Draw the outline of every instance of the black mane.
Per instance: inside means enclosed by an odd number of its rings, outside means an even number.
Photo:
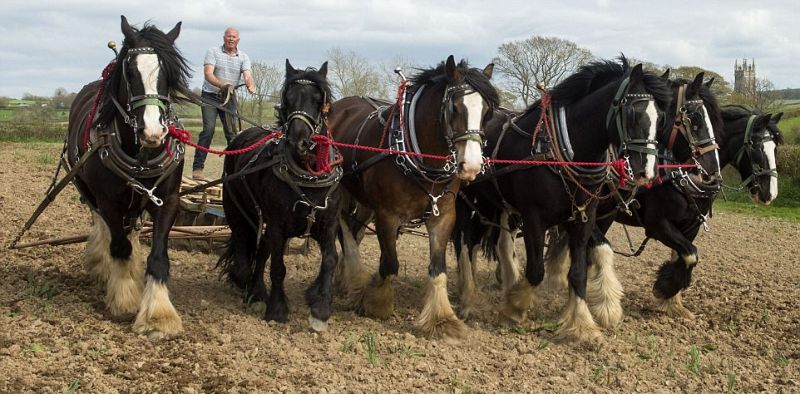
[[[580,67],[576,73],[568,77],[551,89],[551,97],[554,104],[565,106],[575,102],[607,84],[621,80],[629,75],[632,69],[624,55],[619,57],[619,62],[610,60],[601,60],[593,61]],[[672,99],[672,93],[659,76],[645,71],[643,75],[643,82],[648,93],[652,94],[658,107],[663,110],[667,108]],[[538,101],[533,105],[538,107]]]
[[[130,48],[147,47],[152,47],[160,60],[160,67],[166,78],[168,89],[168,96],[172,102],[181,102],[188,101],[191,93],[188,82],[191,77],[191,70],[186,60],[165,33],[146,22],[141,29],[132,28],[136,35],[133,39],[126,38],[123,42],[123,46],[115,60],[115,65],[107,81],[104,94],[101,100],[101,109],[97,117],[98,121],[107,124],[113,119],[117,112],[116,108],[112,102],[111,97],[118,97],[121,86],[124,82],[121,64],[126,58]]]
[[[715,137],[718,143],[721,143],[724,139],[726,135],[724,126],[723,113],[716,97],[708,86],[703,83],[698,93],[699,96],[703,101],[706,106],[711,123],[714,129]],[[681,78],[677,78],[669,81],[671,88],[685,84],[691,86],[692,82],[686,79]]]
[[[489,80],[483,73],[483,71],[476,68],[471,68],[466,60],[462,59],[456,66],[459,72],[467,83],[495,108],[499,107],[499,94]],[[446,83],[445,66],[445,62],[441,62],[437,66],[426,69],[419,69],[418,73],[410,78],[411,83],[415,85]]]
[[[722,107],[721,116],[724,121],[734,121],[754,115],[762,115],[765,113],[758,108],[753,108],[738,104],[730,104]],[[770,121],[767,127],[768,130],[772,136],[773,140],[778,144],[784,144],[784,139],[783,135],[774,122]]]
[[[301,80],[307,80],[311,81],[320,87],[323,91],[328,100],[332,100],[332,94],[330,85],[327,79],[320,74],[314,67],[309,67],[304,70],[299,70],[293,75],[286,78],[282,88],[282,92],[286,91],[287,87],[296,81]]]

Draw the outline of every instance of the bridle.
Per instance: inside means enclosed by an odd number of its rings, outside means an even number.
[[[161,123],[165,128],[168,122],[173,121],[177,118],[171,104],[169,97],[161,94],[145,94],[134,96],[132,95],[130,82],[127,75],[127,69],[133,56],[143,54],[157,54],[154,48],[151,47],[129,48],[126,57],[122,61],[122,74],[128,97],[127,103],[124,109],[115,97],[111,96],[111,99],[122,116],[124,123],[128,125],[135,130],[139,130],[137,118],[131,111],[146,105],[154,105],[158,106],[162,115]]]
[[[440,107],[440,111],[443,123],[446,129],[446,136],[451,152],[453,152],[455,143],[462,141],[475,141],[483,145],[485,138],[485,134],[483,129],[467,129],[456,135],[450,123],[454,110],[454,98],[461,97],[476,93],[481,94],[467,83],[462,83],[457,85],[451,85],[447,86],[443,95]]]
[[[633,178],[632,170],[629,161],[630,152],[636,152],[647,155],[657,155],[657,149],[646,146],[650,144],[655,145],[659,142],[645,138],[631,138],[628,129],[628,120],[625,114],[626,110],[641,102],[651,102],[655,101],[653,95],[648,93],[628,93],[628,89],[630,84],[630,76],[623,79],[618,88],[611,106],[607,114],[606,121],[606,129],[610,128],[613,121],[619,134],[620,145],[617,151],[617,155],[625,159],[628,175]]]
[[[327,123],[327,119],[330,105],[329,99],[326,91],[315,82],[307,79],[298,79],[290,83],[281,93],[281,109],[280,111],[282,124],[287,130],[290,123],[295,120],[299,120],[308,126],[312,131],[312,135],[324,133],[323,126]],[[285,92],[290,88],[288,87],[294,84],[313,86],[319,89],[323,96],[323,98],[319,113],[315,117],[303,110],[295,110],[288,114],[284,115],[285,101]]]
[[[749,190],[751,194],[756,194],[761,187],[760,182],[754,182],[755,178],[766,175],[777,178],[777,168],[762,168],[760,163],[770,162],[764,156],[764,151],[763,146],[765,142],[774,140],[768,129],[766,133],[753,133],[753,124],[758,115],[750,115],[746,125],[743,144],[735,156],[734,163],[738,169],[746,153],[751,165],[751,175],[742,181],[742,186],[751,183]]]
[[[691,114],[701,114],[704,119],[706,115],[700,111],[704,104],[703,99],[686,100],[686,96],[687,84],[681,84],[678,89],[675,115],[667,142],[667,153],[672,154],[674,144],[678,134],[683,135],[690,147],[691,155],[685,162],[695,164],[702,173],[709,175],[708,171],[701,165],[699,158],[708,153],[712,153],[720,148],[716,142],[714,134],[710,133],[707,138],[697,139],[694,133],[699,129],[699,126],[693,123]],[[692,105],[692,112],[687,109],[688,105]]]

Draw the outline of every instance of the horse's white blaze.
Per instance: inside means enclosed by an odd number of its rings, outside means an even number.
[[[706,124],[710,138],[715,140],[715,134],[714,129],[711,123],[708,115],[709,113],[704,105],[702,108],[704,120]],[[718,152],[718,149],[715,149],[714,151],[716,162],[716,166],[715,170],[718,175],[721,172],[720,163]]]
[[[776,170],[776,162],[775,153],[776,145],[774,141],[766,141],[763,145],[764,153],[768,160],[769,170]],[[770,176],[770,181],[769,190],[770,192],[769,201],[765,201],[765,203],[769,203],[777,197],[778,193],[778,181],[776,176]]]
[[[465,175],[464,179],[472,180],[480,172],[482,163],[482,146],[478,141],[467,140],[464,147],[463,156],[459,158],[459,164],[463,164],[461,168]],[[467,110],[467,130],[480,130],[482,118],[483,100],[482,96],[477,93],[471,93],[463,96],[463,102]]]
[[[141,76],[145,94],[158,94],[157,88],[158,78],[160,68],[158,58],[156,54],[141,54],[136,57],[137,69]],[[160,120],[161,117],[159,107],[155,105],[145,105],[145,109],[143,118],[144,122],[144,137],[147,142],[156,143],[160,142],[164,135],[165,129]]]
[[[649,101],[646,110],[648,116],[650,121],[650,126],[648,132],[648,140],[655,142],[657,130],[657,122],[658,116],[654,101]],[[646,161],[645,174],[648,179],[653,179],[655,176],[655,164],[656,159],[654,154],[646,154]],[[648,149],[656,150],[655,144],[650,143],[646,144]]]

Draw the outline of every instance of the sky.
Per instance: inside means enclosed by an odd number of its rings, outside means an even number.
[[[25,93],[49,96],[59,87],[74,93],[97,77],[114,54],[105,46],[110,39],[121,43],[120,14],[124,14],[132,25],[140,26],[147,20],[167,32],[179,21],[183,22],[177,45],[194,69],[193,87],[202,84],[202,59],[208,47],[221,44],[225,27],[237,26],[241,37],[239,47],[255,61],[281,65],[287,57],[295,67],[320,66],[331,47],[355,52],[378,64],[405,57],[420,65],[434,65],[450,55],[468,59],[473,66],[482,67],[489,63],[502,43],[538,36],[552,36],[570,40],[601,58],[612,58],[621,54],[661,65],[697,66],[716,71],[732,84],[734,61],[755,58],[757,77],[770,79],[776,88],[800,88],[800,31],[796,25],[800,20],[800,6],[796,0],[659,1],[487,0],[386,1],[326,0],[288,1],[257,0],[251,1],[199,0],[190,1],[134,0],[109,2],[88,0],[32,1],[4,0],[0,17],[0,96],[20,97]]]

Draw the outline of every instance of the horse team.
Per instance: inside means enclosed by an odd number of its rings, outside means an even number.
[[[217,265],[232,284],[243,290],[246,302],[266,302],[265,319],[287,322],[289,310],[284,285],[286,270],[283,254],[288,238],[306,236],[317,240],[322,254],[319,274],[305,292],[311,329],[325,331],[337,291],[358,313],[383,320],[394,311],[394,284],[399,268],[397,241],[402,227],[425,225],[430,245],[428,280],[417,324],[424,336],[460,339],[467,331],[462,319],[472,317],[481,298],[474,281],[477,251],[498,262],[496,276],[505,295],[500,320],[522,322],[546,276],[570,290],[557,336],[587,342],[601,337],[601,327],[613,327],[621,322],[623,289],[614,271],[612,251],[604,235],[614,221],[644,227],[647,237],[657,239],[673,250],[673,256],[660,268],[652,291],[666,314],[691,318],[680,298],[700,257],[692,241],[708,220],[712,203],[721,186],[721,168],[732,163],[756,202],[768,204],[777,196],[775,144],[782,141],[776,125],[781,115],[764,114],[741,107],[719,107],[702,72],[692,81],[655,75],[626,61],[593,61],[542,94],[542,98],[519,114],[502,108],[491,80],[493,64],[480,70],[452,57],[401,82],[396,101],[351,96],[333,102],[325,63],[318,69],[295,69],[287,59],[278,115],[280,133],[257,126],[243,131],[231,142],[225,162],[223,207],[232,235]],[[183,331],[182,320],[169,299],[167,236],[176,216],[184,150],[173,103],[190,98],[187,64],[174,45],[181,23],[165,34],[150,24],[136,30],[122,16],[123,48],[98,81],[83,87],[71,109],[65,156],[76,176],[74,183],[93,212],[93,227],[85,252],[86,269],[106,287],[105,303],[113,315],[135,314],[133,331],[155,337],[173,336]],[[378,272],[367,272],[357,250],[369,222],[373,222],[381,251]],[[458,257],[458,315],[451,304],[447,292],[446,249],[452,241]],[[143,270],[136,222],[144,210],[153,218],[155,236]],[[520,269],[513,248],[518,233],[524,239],[526,263]],[[263,283],[267,260],[271,287]]]

